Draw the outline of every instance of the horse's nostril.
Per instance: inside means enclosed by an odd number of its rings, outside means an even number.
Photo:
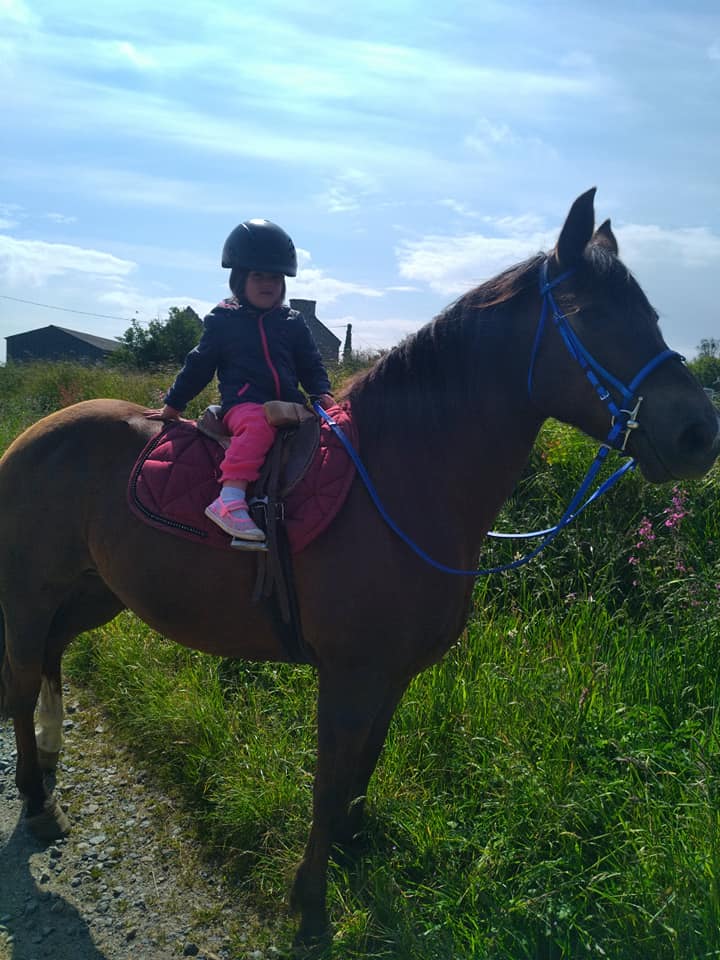
[[[683,453],[691,456],[695,454],[706,454],[720,443],[717,424],[705,421],[700,421],[686,427],[679,436],[679,447]]]

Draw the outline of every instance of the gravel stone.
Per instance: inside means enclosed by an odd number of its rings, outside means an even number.
[[[21,818],[22,804],[14,784],[16,751],[11,723],[0,722],[0,948],[0,960],[177,960],[181,956],[212,960],[241,960],[283,956],[276,948],[264,946],[277,932],[243,906],[243,895],[227,887],[221,876],[221,867],[211,862],[192,832],[192,814],[183,812],[181,799],[166,795],[155,785],[151,772],[137,767],[133,755],[124,748],[110,722],[83,689],[65,685],[66,712],[74,718],[63,722],[65,742],[57,774],[58,796],[73,825],[70,836],[45,846],[30,834]]]

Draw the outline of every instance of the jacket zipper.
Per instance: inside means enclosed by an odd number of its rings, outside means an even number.
[[[270,370],[273,377],[277,400],[281,399],[280,379],[276,369],[271,360],[269,348],[263,322],[266,314],[261,314],[258,319],[258,323],[262,346],[266,362]]]

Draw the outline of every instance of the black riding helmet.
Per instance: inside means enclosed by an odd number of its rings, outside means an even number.
[[[225,242],[222,253],[222,267],[243,271],[256,271],[281,274],[293,277],[297,275],[297,257],[295,247],[289,235],[277,225],[265,219],[251,219],[240,224],[232,231]]]

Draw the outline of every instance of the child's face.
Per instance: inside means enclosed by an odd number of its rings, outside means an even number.
[[[260,309],[270,309],[280,302],[283,294],[284,278],[282,274],[255,271],[251,271],[248,275],[245,288],[245,297],[250,304]]]

